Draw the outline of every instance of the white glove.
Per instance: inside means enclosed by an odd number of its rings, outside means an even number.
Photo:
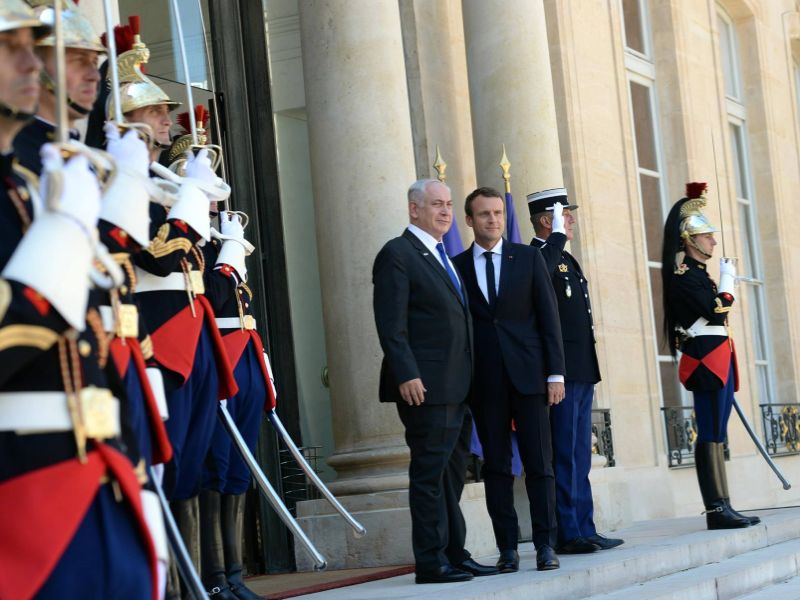
[[[53,144],[45,144],[41,150],[44,176],[42,185],[45,191],[44,197],[48,199],[49,208],[54,212],[65,215],[78,224],[90,239],[96,239],[96,227],[101,208],[101,199],[100,186],[96,176],[90,169],[87,157],[79,154],[73,157],[65,164],[58,149]],[[52,191],[58,197],[49,197],[50,184],[58,187]]]
[[[553,206],[552,228],[552,232],[565,234],[565,223],[563,215],[563,206],[560,202],[556,202]]]
[[[733,259],[725,257],[721,257],[720,260],[720,283],[718,289],[719,293],[725,293],[734,296],[734,287],[736,276],[736,268]]]
[[[221,234],[236,241],[244,240],[244,228],[241,221],[240,215],[223,211],[219,215],[219,219]]]
[[[208,151],[202,148],[196,155],[192,155],[188,158],[185,169],[185,175],[189,178],[196,179],[204,183],[212,185],[217,185],[219,179],[211,167],[211,162],[208,156]]]
[[[108,141],[107,150],[114,159],[119,168],[129,170],[131,173],[145,177],[149,177],[149,152],[146,145],[139,137],[135,130],[129,130],[121,139],[116,124],[110,121],[105,123],[104,130]]]

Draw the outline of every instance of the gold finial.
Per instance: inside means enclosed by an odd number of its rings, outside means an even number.
[[[502,145],[503,153],[499,165],[502,170],[502,174],[505,184],[505,193],[511,193],[510,178],[510,168],[511,164],[507,157],[505,145]]]
[[[444,183],[446,180],[446,175],[445,173],[447,166],[442,157],[438,146],[437,144],[436,151],[436,159],[433,166],[437,172],[437,176],[438,180]]]

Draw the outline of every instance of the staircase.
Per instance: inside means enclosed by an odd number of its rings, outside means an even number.
[[[590,598],[600,600],[800,600],[800,508],[759,512],[762,524],[739,530],[706,531],[703,517],[672,519],[643,522],[614,533],[614,537],[623,537],[627,542],[619,548],[587,555],[561,555],[561,569],[548,572],[535,572],[535,551],[529,543],[520,547],[521,567],[518,573],[481,578],[461,584],[414,585],[412,574],[302,597],[330,600],[402,599],[431,600],[460,599],[483,600],[528,600],[532,598],[547,600]],[[495,556],[485,558],[482,562],[493,563]]]

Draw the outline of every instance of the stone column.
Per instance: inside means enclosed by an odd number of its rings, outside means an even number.
[[[501,188],[499,164],[504,143],[511,163],[512,189],[523,242],[528,242],[533,235],[525,197],[529,193],[543,189],[563,186],[563,180],[543,0],[463,0],[463,13],[476,163],[477,183]]]
[[[375,256],[385,242],[401,233],[408,222],[406,190],[415,177],[414,159],[399,12],[396,0],[299,0],[304,75],[322,297],[336,453],[328,459],[339,475],[330,487],[338,494],[355,494],[407,487],[407,450],[394,406],[379,404],[377,396],[381,352],[373,320],[371,268]]]

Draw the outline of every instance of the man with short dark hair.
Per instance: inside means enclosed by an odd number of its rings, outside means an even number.
[[[560,317],[566,368],[565,399],[550,411],[552,433],[558,521],[558,551],[563,554],[590,553],[600,549],[609,549],[622,544],[624,540],[607,538],[597,533],[593,520],[593,502],[589,475],[592,451],[591,435],[591,412],[595,384],[600,381],[588,284],[577,260],[564,249],[566,242],[573,238],[576,205],[570,205],[565,188],[554,188],[531,194],[527,197],[529,210],[536,237],[532,240],[531,245],[540,249],[551,275]]]
[[[416,181],[408,191],[409,226],[402,235],[387,242],[377,255],[373,268],[375,322],[384,357],[381,367],[379,397],[381,402],[394,402],[405,428],[405,437],[410,450],[409,495],[417,583],[444,583],[470,580],[473,576],[494,575],[498,570],[476,563],[464,548],[466,527],[459,503],[463,488],[472,422],[467,400],[472,379],[472,326],[464,287],[444,249],[442,238],[452,224],[452,202],[449,188],[441,182],[429,179]]]
[[[468,292],[475,333],[475,368],[472,407],[484,456],[482,475],[485,482],[486,500],[500,554],[497,566],[501,572],[514,572],[519,568],[517,515],[514,508],[511,463],[511,441],[512,421],[515,426],[530,507],[538,571],[560,568],[554,549],[556,538],[555,491],[548,408],[560,402],[564,394],[564,361],[557,305],[544,260],[538,251],[528,246],[508,242],[502,237],[505,229],[505,203],[499,191],[484,187],[471,192],[465,202],[466,222],[474,230],[475,244],[454,259]]]

